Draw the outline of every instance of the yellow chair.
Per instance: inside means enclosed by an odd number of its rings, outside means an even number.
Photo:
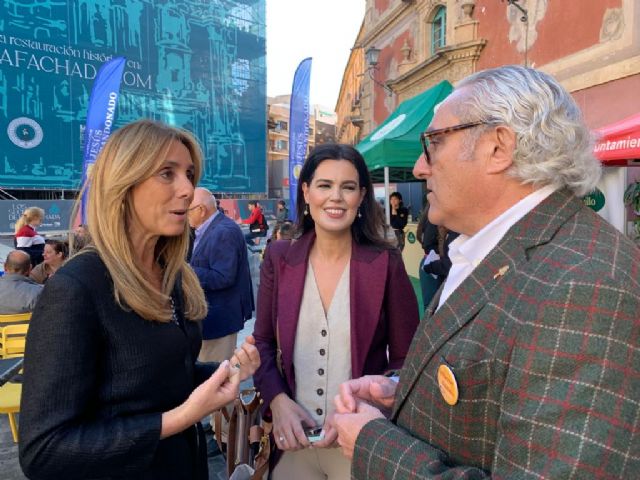
[[[7,383],[0,387],[0,414],[7,414],[9,418],[9,422],[12,435],[14,442],[18,443],[18,429],[15,415],[20,412],[20,405],[22,386],[21,384],[13,383]]]
[[[0,358],[20,357],[24,355],[26,336],[29,325],[28,324],[13,324],[0,327]],[[9,422],[14,442],[18,443],[18,433],[16,417],[20,410],[20,405],[22,385],[8,382],[0,387],[0,414],[7,414],[9,418]],[[30,313],[26,314],[20,314],[23,318],[20,319],[29,321]]]
[[[31,312],[25,312],[27,313],[13,314],[0,314],[0,326],[10,324],[21,324],[29,322],[31,318]]]
[[[29,326],[28,324],[19,324],[17,325],[8,325],[1,328],[0,341],[0,358],[8,358],[24,356],[26,337]]]

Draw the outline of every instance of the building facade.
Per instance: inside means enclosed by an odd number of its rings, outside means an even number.
[[[366,0],[365,16],[360,34],[354,45],[354,51],[360,51],[360,57],[352,56],[354,66],[347,65],[337,109],[339,133],[350,115],[341,105],[348,104],[347,97],[359,98],[359,109],[354,126],[360,126],[358,141],[362,139],[386,118],[401,101],[412,97],[445,79],[453,83],[476,71],[507,64],[525,64],[553,74],[576,98],[590,127],[597,128],[640,111],[640,52],[640,38],[636,32],[640,17],[640,2],[636,0],[614,0],[555,2],[548,0],[517,0],[513,2],[490,0]],[[363,53],[373,47],[381,52],[374,68],[364,64]],[[358,60],[362,63],[361,83],[355,82],[352,72]]]
[[[473,72],[508,64],[526,65],[553,74],[576,99],[590,128],[597,129],[640,112],[640,38],[637,32],[640,25],[640,0],[555,1],[541,0],[367,0],[362,29],[353,49],[364,55],[373,50],[378,54],[377,61],[362,60],[361,83],[353,81],[350,66],[346,70],[338,102],[339,126],[347,124],[359,128],[354,144],[363,139],[392,113],[399,103],[445,80],[455,83]],[[607,167],[600,187],[607,199],[604,217],[622,231],[628,231],[628,220],[634,214],[622,204],[622,193],[629,183],[640,179],[640,162],[632,160],[630,168]],[[350,95],[359,99],[357,122],[352,121],[346,106]]]
[[[268,146],[267,150],[268,170],[268,197],[289,199],[289,142],[290,112],[290,95],[282,95],[268,98]],[[337,114],[319,106],[313,106],[309,119],[309,131],[307,149],[307,154],[316,144],[334,142],[336,138],[335,127]]]
[[[363,78],[365,71],[365,62],[364,49],[358,46],[362,41],[364,29],[364,24],[362,24],[346,65],[337,102],[335,109],[337,117],[336,136],[338,142],[353,145],[357,144],[362,138],[361,133],[364,122],[361,107],[362,96],[364,91]]]

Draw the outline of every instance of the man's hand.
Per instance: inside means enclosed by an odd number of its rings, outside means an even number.
[[[393,405],[397,383],[387,377],[380,375],[371,375],[348,381],[341,384],[339,388],[339,393],[334,399],[337,413],[351,413],[355,412],[357,402],[361,400],[377,406],[385,410],[390,410]]]
[[[385,418],[382,412],[376,408],[364,402],[358,401],[356,405],[356,413],[336,413],[331,420],[333,426],[338,434],[338,443],[341,447],[343,453],[347,458],[352,459],[356,441],[359,434],[363,427],[372,420],[379,418]]]

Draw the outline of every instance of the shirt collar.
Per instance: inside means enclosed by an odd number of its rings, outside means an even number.
[[[549,185],[538,189],[521,200],[500,215],[471,237],[462,234],[452,241],[449,248],[449,255],[453,263],[466,262],[476,266],[480,263],[505,235],[511,227],[555,191],[556,187]]]
[[[213,215],[212,215],[199,226],[195,229],[195,235],[197,239],[203,232],[204,232],[219,213],[217,209]]]

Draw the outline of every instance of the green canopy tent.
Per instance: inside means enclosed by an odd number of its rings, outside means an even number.
[[[385,182],[385,188],[387,221],[389,221],[388,190],[389,181],[402,182],[414,180],[412,170],[416,160],[422,151],[419,138],[421,133],[426,129],[432,120],[434,107],[444,100],[453,90],[452,84],[445,80],[422,93],[399,104],[393,113],[367,137],[355,147],[363,155],[374,182]]]

